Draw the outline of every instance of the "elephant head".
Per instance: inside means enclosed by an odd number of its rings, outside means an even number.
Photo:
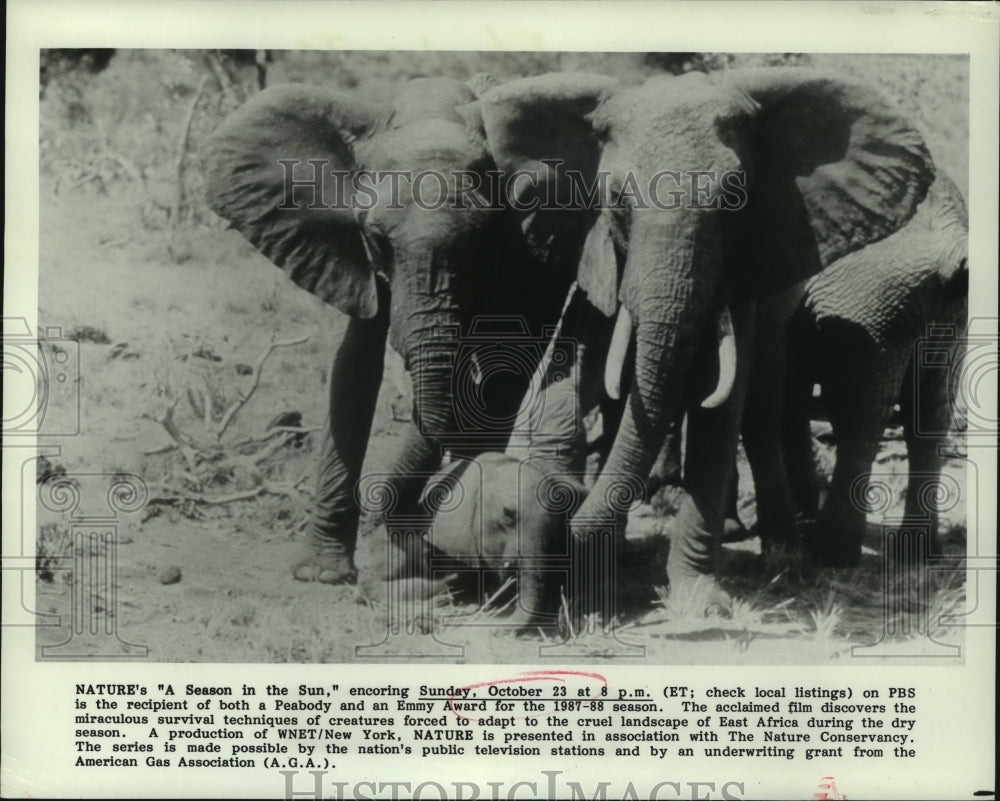
[[[396,557],[405,565],[402,588],[404,597],[428,597],[448,587],[459,594],[495,594],[513,579],[517,582],[517,606],[497,625],[532,632],[536,627],[554,625],[560,601],[560,578],[563,585],[570,561],[567,521],[587,493],[577,475],[561,472],[556,465],[544,458],[522,458],[489,451],[472,460],[456,460],[440,471],[426,484],[424,502],[436,509],[434,525],[423,554],[415,559],[409,555]]]
[[[461,326],[478,308],[477,298],[470,297],[490,284],[487,276],[499,266],[491,240],[489,215],[420,198],[439,191],[437,177],[485,169],[489,162],[480,133],[454,110],[474,98],[470,89],[448,79],[421,79],[411,82],[392,106],[380,106],[334,90],[302,85],[280,86],[261,92],[230,117],[215,134],[209,156],[209,195],[213,208],[301,286],[353,318],[372,319],[379,313],[378,277],[388,281],[389,337],[419,384],[429,389],[419,396],[415,413],[423,431],[432,436],[452,431],[450,386],[444,373],[417,359],[419,344],[430,338],[434,329]]]
[[[374,104],[338,91],[303,85],[278,86],[261,92],[226,120],[213,137],[206,161],[209,204],[296,283],[351,317],[340,345],[331,377],[330,426],[321,462],[312,545],[320,551],[320,575],[326,571],[334,582],[355,574],[351,563],[359,511],[354,496],[377,398],[386,336],[403,359],[414,383],[414,423],[393,469],[397,484],[392,490],[415,500],[421,488],[406,476],[435,469],[456,432],[456,381],[448,347],[465,334],[478,316],[508,312],[511,291],[522,292],[517,271],[531,272],[517,249],[522,241],[511,219],[469,188],[481,186],[493,165],[478,116],[465,112],[476,97],[467,86],[447,78],[423,78],[408,82],[391,105]],[[502,387],[484,402],[486,419],[504,419],[505,404],[516,410],[521,392],[509,391],[514,401],[506,402]],[[531,370],[509,383],[527,385]],[[552,316],[558,320],[558,300]]]
[[[772,68],[709,75],[656,76],[635,87],[595,74],[551,74],[508,83],[485,94],[479,104],[491,150],[500,170],[523,176],[512,204],[524,210],[522,224],[538,258],[556,251],[578,258],[578,283],[596,307],[618,318],[608,357],[607,390],[614,394],[626,352],[634,353],[634,371],[623,391],[626,406],[607,463],[574,521],[610,517],[608,475],[630,474],[644,481],[694,382],[694,355],[724,308],[776,292],[824,268],[839,257],[894,232],[912,216],[934,178],[934,167],[920,134],[871,90],[849,81],[804,69]],[[712,392],[708,405],[721,405],[732,386]]]

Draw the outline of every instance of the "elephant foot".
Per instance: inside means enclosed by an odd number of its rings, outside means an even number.
[[[351,556],[345,554],[341,548],[328,545],[310,545],[305,547],[297,560],[292,564],[292,572],[295,579],[301,581],[316,582],[333,585],[353,585],[357,583],[358,571]]]
[[[732,614],[732,598],[718,583],[714,577],[706,575],[693,575],[675,579],[671,579],[667,604],[667,609],[671,616],[691,618],[703,617],[711,619],[726,618]]]
[[[741,542],[751,537],[751,534],[738,517],[725,519],[722,541],[728,543]]]
[[[856,515],[845,516],[832,513],[827,507],[821,514],[818,520],[802,525],[802,539],[805,565],[809,568],[854,568],[860,564],[866,527],[865,517]]]

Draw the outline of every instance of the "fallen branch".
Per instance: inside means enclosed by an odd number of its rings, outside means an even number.
[[[146,505],[162,504],[169,505],[183,503],[190,503],[210,505],[226,504],[243,500],[251,500],[265,494],[269,494],[287,497],[293,497],[304,491],[281,484],[265,483],[251,490],[223,495],[207,495],[199,493],[182,493],[171,495],[152,496]]]
[[[231,424],[235,416],[250,399],[259,385],[262,369],[266,361],[276,348],[289,347],[302,344],[311,337],[307,335],[296,339],[284,341],[276,341],[272,338],[271,342],[258,359],[254,366],[252,374],[253,378],[251,386],[246,394],[240,396],[225,412],[216,431],[216,440],[220,439]]]
[[[275,426],[268,429],[266,433],[261,436],[247,439],[236,443],[233,447],[241,447],[252,444],[264,442],[279,434],[286,433],[298,435],[303,435],[308,433],[312,433],[322,430],[319,426],[302,427],[290,426]]]
[[[266,458],[289,443],[294,435],[286,433],[281,437],[270,442],[254,453],[242,455],[232,455],[216,466],[216,470],[224,469],[229,466],[237,466],[241,465],[251,467],[255,467]]]
[[[188,442],[181,433],[173,419],[173,413],[177,403],[176,398],[159,417],[154,417],[146,413],[142,413],[142,418],[150,420],[160,425],[171,438],[184,457],[191,472],[195,472],[198,466],[197,449]]]
[[[288,444],[292,439],[294,435],[286,433],[284,435],[275,439],[255,453],[245,457],[254,465],[258,464],[276,451]]]

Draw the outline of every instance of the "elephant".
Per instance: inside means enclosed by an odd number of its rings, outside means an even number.
[[[584,540],[601,531],[623,532],[628,505],[619,495],[615,476],[646,480],[671,426],[687,414],[683,499],[672,535],[666,570],[671,594],[705,581],[722,606],[729,602],[714,573],[752,357],[778,333],[757,325],[756,302],[794,286],[847,254],[890,235],[910,220],[934,179],[935,167],[921,134],[879,94],[848,79],[800,68],[768,68],[652,77],[636,86],[601,75],[557,73],[512,81],[485,92],[477,104],[493,159],[504,174],[520,176],[512,203],[533,256],[544,263],[550,253],[578,252],[576,283],[588,302],[614,323],[608,342],[595,345],[593,329],[568,325],[563,333],[587,343],[580,372],[595,371],[594,357],[604,352],[603,397],[619,401],[620,421],[602,469],[571,523],[573,537]],[[596,398],[581,397],[581,409],[591,408]]]
[[[509,579],[517,580],[517,606],[499,625],[522,632],[555,625],[560,598],[558,577],[566,575],[570,564],[568,519],[587,493],[577,476],[559,472],[548,459],[531,457],[524,458],[501,452],[487,452],[471,460],[455,459],[426,484],[424,499],[436,511],[429,538],[416,546],[422,553],[402,555],[408,574],[394,579],[402,585],[401,597],[428,598],[447,589],[463,594],[476,593],[481,601],[484,593],[498,590]]]
[[[868,494],[869,475],[894,404],[899,403],[910,465],[903,521],[925,522],[930,553],[941,552],[934,502],[944,458],[940,452],[953,420],[953,378],[961,362],[968,304],[968,217],[964,196],[947,175],[940,173],[913,219],[902,229],[884,239],[845,256],[784,297],[760,303],[759,314],[787,327],[782,346],[757,355],[744,415],[743,438],[754,479],[762,547],[796,545],[795,513],[816,521],[802,543],[812,564],[847,567],[858,564],[866,525],[865,500]],[[822,403],[832,426],[836,449],[836,462],[827,498],[820,511],[808,415],[815,383],[820,383]],[[790,299],[796,304],[792,315],[785,313]]]
[[[650,498],[665,486],[680,488],[683,483],[683,456],[682,451],[683,421],[676,421],[669,430],[663,446],[655,461],[645,485],[645,497]],[[739,516],[738,507],[739,496],[738,492],[737,471],[734,458],[734,463],[731,469],[733,479],[730,490],[725,501],[725,512],[722,542],[736,542],[748,539],[751,535]]]
[[[549,261],[541,272],[508,209],[474,191],[495,170],[473,102],[477,97],[466,85],[447,78],[418,78],[405,85],[391,104],[376,104],[344,92],[306,85],[275,86],[260,92],[226,119],[213,136],[206,154],[209,205],[300,286],[349,316],[329,376],[328,412],[320,449],[318,476],[305,548],[291,566],[295,579],[336,584],[357,582],[354,559],[360,515],[356,490],[366,452],[382,376],[386,341],[402,357],[414,385],[413,418],[382,489],[399,515],[419,514],[424,479],[440,466],[445,451],[462,458],[505,446],[530,379],[545,349],[545,331],[557,323],[575,265]],[[513,332],[521,346],[520,359],[503,357]]]

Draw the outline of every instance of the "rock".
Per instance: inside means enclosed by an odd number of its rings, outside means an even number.
[[[181,568],[175,565],[172,565],[165,568],[160,572],[158,577],[161,584],[168,585],[178,583],[181,579],[182,575]]]

